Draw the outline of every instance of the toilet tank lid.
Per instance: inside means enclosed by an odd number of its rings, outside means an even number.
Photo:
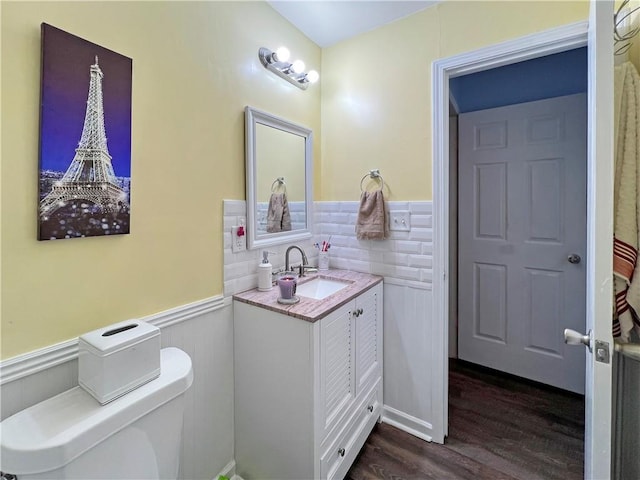
[[[0,423],[0,470],[18,475],[48,472],[64,466],[103,440],[165,403],[185,392],[193,382],[191,358],[181,350],[172,347],[161,350],[161,376],[105,405],[101,405],[89,394],[80,387],[76,387],[19,412]]]

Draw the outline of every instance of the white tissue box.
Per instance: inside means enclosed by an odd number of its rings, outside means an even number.
[[[79,367],[78,380],[80,385],[103,405],[160,376],[160,329],[143,321],[129,320],[87,333],[79,337]]]

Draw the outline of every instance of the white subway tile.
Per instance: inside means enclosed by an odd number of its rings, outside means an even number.
[[[390,202],[386,202],[386,206],[388,211],[393,211],[402,210],[406,211],[409,210],[409,202],[391,201]]]
[[[312,240],[296,243],[306,251],[310,264],[317,265],[317,251],[313,246],[313,242],[321,242],[331,237],[331,267],[367,271],[419,285],[422,277],[431,283],[431,271],[433,262],[432,201],[412,202],[387,202],[387,210],[409,210],[412,214],[412,232],[391,232],[390,238],[382,241],[358,240],[355,235],[355,227],[359,205],[359,201],[344,201],[342,202],[314,202],[312,228],[313,236]],[[231,287],[236,292],[255,287],[255,274],[261,251],[251,251],[235,254],[230,251],[230,228],[238,215],[244,215],[246,210],[244,201],[225,201],[225,213],[232,212],[223,219],[225,227],[223,234],[225,271],[225,296]],[[269,251],[274,252],[270,257],[275,270],[284,268],[284,257],[286,249],[290,244],[269,247]],[[299,263],[298,256],[294,255],[291,263]],[[226,277],[238,275],[241,277],[231,279]],[[232,287],[226,284],[230,280],[234,282]],[[248,278],[243,284],[243,276]]]
[[[258,273],[254,271],[257,270],[257,265],[254,266],[247,262],[240,262],[224,266],[224,271],[225,279],[236,279],[241,278],[250,274],[251,273]],[[250,269],[250,265],[254,268]]]
[[[349,260],[345,258],[339,257],[337,258],[332,258],[331,260],[331,264],[332,268],[343,269],[348,269],[349,267]]]
[[[355,236],[355,224],[347,223],[343,224],[341,224],[337,225],[337,230],[339,234],[344,235],[351,235]]]
[[[388,264],[397,265],[404,265],[404,266],[408,265],[408,254],[391,252],[384,252],[383,255],[383,261]]]
[[[433,271],[432,269],[426,270],[428,269],[424,269],[420,270],[420,281],[427,283],[432,284],[433,275]]]
[[[433,233],[432,229],[426,228],[413,228],[409,233],[409,239],[412,240],[426,241],[431,242],[433,239]]]
[[[237,224],[237,216],[233,215],[234,216],[224,216],[223,219],[223,229],[225,233],[231,231],[231,228]]]
[[[429,228],[431,225],[431,215],[419,214],[411,214],[410,220],[412,228]]]
[[[356,213],[358,211],[359,207],[359,200],[358,202],[354,201],[350,202],[340,202],[339,209],[339,211],[344,212]]]
[[[225,280],[223,284],[223,294],[226,298],[227,297],[234,295],[235,293],[239,293],[239,291],[236,287],[237,281],[236,279],[228,279],[230,280]]]
[[[350,214],[346,212],[333,212],[329,214],[329,223],[348,224],[349,222]]]
[[[243,200],[223,200],[223,210],[225,217],[226,215],[245,216],[246,214],[246,202]]]
[[[382,241],[369,241],[370,245],[369,246],[370,250],[375,251],[387,252],[388,251],[395,251],[396,240],[387,239]]]
[[[408,266],[412,267],[425,268],[432,268],[432,257],[425,255],[409,255],[408,262]]]
[[[252,289],[257,287],[258,282],[257,281],[257,275],[250,275],[236,280],[236,286],[238,290],[233,293],[237,293]]]
[[[411,202],[409,206],[409,211],[413,214],[432,214],[433,210],[433,202],[429,201],[417,201],[415,202]]]
[[[359,260],[350,260],[349,263],[349,270],[365,273],[371,273],[371,263],[365,261]]]
[[[420,242],[414,241],[400,240],[396,240],[398,241],[394,241],[394,246],[393,250],[401,253],[405,253],[420,254],[422,250],[422,246]]]
[[[427,255],[433,255],[433,243],[431,242],[423,242],[422,245],[422,254]]]
[[[396,266],[394,270],[395,270],[394,275],[397,278],[412,280],[416,280],[417,281],[421,279],[421,270],[417,268],[408,267],[404,266]]]

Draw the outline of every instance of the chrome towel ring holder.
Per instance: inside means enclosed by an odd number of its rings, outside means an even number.
[[[381,183],[379,191],[380,190],[381,192],[384,188],[384,180],[378,169],[372,169],[374,170],[370,170],[367,174],[363,176],[361,180],[360,185],[361,192],[364,192],[363,184],[364,180],[368,177],[372,179],[379,179],[380,183]]]
[[[614,55],[621,55],[627,52],[630,48],[632,44],[631,40],[640,32],[640,27],[636,27],[624,32],[623,30],[624,24],[628,22],[628,18],[640,10],[640,6],[635,7],[633,8],[629,7],[629,0],[623,0],[619,7],[614,14]]]
[[[271,192],[274,193],[280,188],[282,188],[286,194],[286,185],[284,177],[278,177],[272,184],[271,188]]]

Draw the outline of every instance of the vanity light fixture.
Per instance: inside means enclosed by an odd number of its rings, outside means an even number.
[[[304,73],[305,65],[301,60],[296,60],[292,63],[289,63],[289,50],[285,47],[280,47],[274,52],[266,48],[262,47],[258,53],[259,58],[264,67],[289,82],[304,90],[308,88],[309,83],[314,83],[318,81],[319,75],[317,71],[311,69],[308,73]]]

